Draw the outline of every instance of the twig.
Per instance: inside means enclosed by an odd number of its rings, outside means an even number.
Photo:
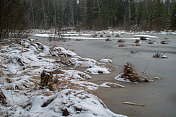
[[[123,102],[123,104],[131,105],[136,106],[144,106],[144,104],[139,104],[131,102]]]

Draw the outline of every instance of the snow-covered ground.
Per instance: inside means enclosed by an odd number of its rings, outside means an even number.
[[[110,30],[96,31],[82,31],[78,32],[74,31],[61,31],[60,34],[61,35],[55,34],[53,30],[35,30],[35,33],[32,33],[31,35],[39,37],[44,37],[59,38],[61,37],[65,39],[69,39],[90,40],[104,40],[108,38],[115,40],[116,39],[122,39],[133,40],[140,39],[140,37],[146,37],[148,39],[154,38],[158,38],[159,37],[153,35],[157,34],[166,35],[175,35],[176,33],[176,32],[168,31],[154,32],[156,31],[142,31],[138,32],[130,31],[120,30],[116,30],[108,29]],[[129,34],[133,35],[133,37],[129,37],[123,38],[118,35],[122,35],[124,34]]]
[[[105,74],[110,73],[110,69],[105,67],[105,64],[89,58],[83,58],[79,56],[75,53],[62,47],[53,46],[51,47],[42,44],[31,39],[24,39],[18,44],[11,44],[7,46],[3,46],[0,50],[0,76],[1,74],[0,85],[1,89],[6,98],[5,103],[1,103],[0,110],[1,116],[13,116],[17,117],[21,116],[42,117],[59,117],[63,116],[76,117],[83,117],[81,116],[90,117],[124,117],[123,115],[112,113],[105,105],[94,93],[94,92],[100,85],[95,84],[87,81],[84,79],[89,79],[92,77],[88,74]],[[47,87],[41,88],[40,84],[41,74],[43,70],[47,71],[52,72],[52,78]],[[66,66],[76,70],[67,70],[62,68]],[[85,72],[79,71],[75,69],[79,68],[85,69]]]

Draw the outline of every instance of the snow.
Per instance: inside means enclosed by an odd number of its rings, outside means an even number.
[[[83,58],[77,57],[76,58],[72,58],[67,61],[71,62],[75,67],[81,66],[79,67],[92,67],[97,65],[95,64],[100,64],[95,60],[87,58]]]
[[[100,62],[107,63],[112,63],[112,60],[108,59],[101,59]]]
[[[114,40],[117,39],[124,39],[133,40],[131,39],[135,40],[140,38],[123,38],[121,37],[115,38],[115,34],[116,36],[117,34],[121,36],[121,35],[125,34],[130,35],[134,35],[134,37],[146,37],[147,39],[152,38],[160,38],[157,36],[153,36],[156,35],[160,34],[169,35],[175,35],[176,33],[176,32],[170,31],[170,30],[158,32],[152,31],[142,31],[138,32],[122,30],[114,30],[108,29],[110,30],[94,31],[88,31],[90,30],[85,31],[81,31],[77,32],[72,30],[73,31],[62,31],[61,30],[60,35],[56,34],[54,34],[54,29],[50,30],[34,30],[35,33],[30,35],[41,37],[52,37],[59,38],[61,37],[67,39],[71,39],[88,40],[95,40],[99,39],[100,40],[104,40],[108,38],[105,36],[111,35],[110,39]],[[95,37],[90,36],[93,35],[95,34],[99,35]],[[103,35],[103,37],[100,37],[100,35]]]
[[[72,37],[71,36],[69,37],[64,37],[62,38],[69,39],[73,39],[86,40],[106,40],[107,38],[108,37],[104,38],[96,37],[95,38],[91,37],[80,37],[82,36],[77,37],[79,36],[75,37],[76,36]],[[124,38],[120,37],[116,38],[112,37],[109,39],[116,40],[121,39],[128,40],[132,40],[141,39],[139,38]]]
[[[158,80],[162,79],[159,77],[154,77],[154,79]]]
[[[153,38],[158,38],[160,37],[148,35],[134,35],[134,37],[140,37]]]
[[[169,57],[165,55],[161,55],[161,58],[169,58]]]
[[[108,71],[110,70],[104,67],[96,66],[94,66],[94,67],[86,69],[85,72],[93,74],[109,74],[110,72]]]
[[[52,48],[42,44],[43,43],[35,42],[32,40],[23,40],[18,44],[14,44],[7,46],[5,46],[0,49],[0,65],[3,66],[1,69],[3,75],[1,75],[0,86],[6,98],[7,106],[1,105],[0,109],[2,116],[16,116],[14,117],[22,116],[43,117],[50,116],[61,117],[66,114],[70,117],[83,117],[81,116],[90,117],[125,117],[125,116],[111,112],[99,98],[95,96],[93,92],[98,89],[99,85],[84,80],[92,78],[86,72],[94,74],[104,73],[102,74],[110,73],[110,70],[104,66],[105,64],[100,63],[95,60],[88,58],[82,58],[75,53],[71,51],[61,47],[56,47]],[[59,69],[61,71],[57,73],[53,73],[53,80],[56,82],[52,82],[53,91],[48,88],[40,89],[40,76],[43,70],[48,71],[54,71]],[[49,57],[53,55],[58,56],[65,55],[61,57],[67,58],[75,66],[87,69],[83,72],[76,70],[63,70],[62,68],[63,64],[55,62],[56,60]],[[48,36],[48,34],[41,34],[45,36]]]
[[[80,33],[78,34],[77,32],[73,33],[72,34],[67,32],[66,34],[60,34],[63,36],[91,36],[91,34],[84,34]]]
[[[88,68],[84,71],[91,74],[109,74],[110,72],[110,70],[103,65],[105,64],[100,63],[95,60],[87,58],[82,58],[78,56],[76,58],[72,58],[67,61],[68,62],[72,65],[76,66],[74,67],[79,67]]]
[[[48,97],[39,95],[34,97],[32,103],[32,107],[28,108],[26,108],[18,107],[15,113],[15,116],[32,116],[37,117],[35,116],[43,117],[48,116],[63,117],[64,115],[64,110],[68,112],[68,113],[65,114],[69,117],[83,117],[81,116],[90,117],[95,117],[93,116],[100,117],[125,117],[125,116],[113,113],[104,105],[102,101],[95,96],[86,92],[82,90],[80,90],[66,89],[59,92]],[[50,100],[52,100],[50,104],[45,107],[42,107],[43,104]]]
[[[69,50],[67,50],[62,47],[54,47],[53,50],[52,55],[56,56],[63,55],[71,57],[78,55],[77,54]]]
[[[67,77],[72,77],[76,79],[90,79],[91,77],[87,74],[86,73],[75,70],[63,70],[63,72],[64,72],[69,76]]]
[[[62,38],[69,39],[77,39],[90,40],[94,40],[98,39],[99,40],[104,40],[108,38],[99,38],[87,37],[78,37],[80,36],[75,37],[69,36],[71,37],[64,37]]]
[[[113,87],[117,87],[124,88],[125,86],[115,83],[110,82],[106,82],[102,84],[101,83],[100,87],[104,87],[107,88],[112,87],[109,85],[113,85]]]
[[[126,83],[132,82],[130,80],[123,78],[121,78],[121,75],[123,74],[120,74],[114,78],[115,80],[123,82],[128,82]]]
[[[43,37],[54,37],[54,34],[34,34],[34,36]]]

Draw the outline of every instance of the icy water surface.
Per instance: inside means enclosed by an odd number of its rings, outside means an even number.
[[[100,88],[97,92],[98,95],[108,107],[108,108],[114,112],[119,113],[126,115],[130,117],[175,117],[176,113],[176,51],[176,35],[168,35],[160,34],[151,35],[159,38],[150,37],[150,40],[154,41],[157,44],[150,44],[146,41],[141,41],[141,46],[134,46],[134,42],[137,34],[120,34],[119,38],[112,37],[113,40],[109,41],[105,41],[105,39],[95,39],[97,40],[89,39],[74,40],[77,38],[71,39],[61,39],[44,37],[32,37],[36,38],[43,43],[49,45],[55,44],[74,51],[81,56],[91,58],[98,60],[103,58],[107,58],[112,60],[112,70],[110,74],[106,75],[93,75],[91,81],[100,84],[106,82],[115,82],[121,84],[125,86],[125,88]],[[114,77],[121,73],[123,66],[126,62],[130,62],[134,65],[137,72],[146,76],[150,79],[154,80],[154,82],[146,83],[141,83],[137,84],[133,83],[127,83],[121,82],[114,80]],[[157,59],[152,57],[156,52],[160,52],[164,54],[170,58],[167,59]],[[144,107],[138,106],[126,105],[122,103],[126,101],[133,102],[139,104],[144,104]],[[120,43],[117,42],[118,39],[124,39],[126,43],[122,43],[126,46],[124,47],[119,47]],[[168,44],[161,44],[159,43],[164,40],[167,40]],[[161,79],[156,80],[155,77],[159,77]],[[131,54],[131,51],[136,52],[135,54]],[[90,35],[86,37],[91,38]]]

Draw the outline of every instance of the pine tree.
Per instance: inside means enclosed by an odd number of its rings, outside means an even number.
[[[130,0],[129,3],[129,20],[132,26],[134,26],[136,23],[136,6],[134,0]]]
[[[157,0],[155,4],[155,10],[153,14],[153,22],[152,20],[153,29],[157,30],[155,31],[159,31],[164,28],[165,28],[164,25],[166,19],[165,10],[163,6],[163,3],[159,0]]]
[[[171,22],[170,20],[171,24],[170,22],[170,27],[172,30],[176,30],[176,3],[175,1],[174,6],[171,16]]]
[[[143,27],[145,19],[145,17],[144,4],[141,2],[138,3],[138,4],[136,16],[137,18],[136,17],[137,21],[138,22],[136,22],[138,26]]]

